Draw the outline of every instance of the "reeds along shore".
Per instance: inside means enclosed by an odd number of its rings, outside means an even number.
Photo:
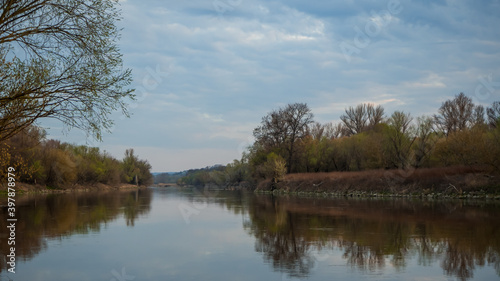
[[[266,180],[259,183],[256,189],[257,192],[313,193],[325,193],[335,195],[358,196],[428,196],[475,197],[500,197],[500,177],[489,174],[486,168],[476,167],[461,167],[429,168],[402,170],[377,170],[350,172],[308,173],[287,174],[282,181],[275,183],[271,180]]]

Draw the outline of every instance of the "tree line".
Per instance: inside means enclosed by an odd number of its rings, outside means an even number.
[[[132,149],[126,151],[123,160],[118,160],[96,148],[74,145],[54,140],[46,140],[43,130],[33,125],[42,118],[52,118],[61,121],[67,129],[78,128],[98,140],[102,140],[102,133],[111,131],[114,122],[110,117],[113,112],[121,111],[125,116],[129,116],[127,103],[135,100],[134,89],[130,88],[132,77],[131,70],[123,67],[122,55],[117,44],[120,37],[120,30],[115,23],[121,19],[120,2],[111,0],[96,1],[76,0],[69,1],[47,0],[5,0],[0,3],[0,168],[5,172],[8,165],[14,167],[21,181],[59,187],[74,184],[90,184],[95,183],[116,184],[122,182],[148,185],[152,179],[149,162],[137,158]],[[0,177],[6,175],[0,171]]]
[[[72,144],[45,138],[46,134],[40,127],[30,126],[16,134],[4,142],[0,142],[0,171],[7,171],[8,166],[15,168],[17,180],[24,183],[44,185],[53,188],[63,188],[70,187],[76,184],[83,185],[96,184],[100,183],[114,186],[123,183],[142,185],[148,185],[152,183],[153,178],[150,172],[151,166],[148,161],[139,159],[132,149],[127,149],[122,160],[118,160],[106,152],[102,151],[98,148]],[[7,173],[0,173],[0,178],[5,177]]]
[[[340,116],[340,122],[323,124],[314,121],[314,115],[306,103],[295,103],[273,110],[263,117],[260,124],[253,132],[255,141],[243,155],[241,160],[236,160],[225,169],[220,168],[217,173],[207,171],[199,174],[199,182],[204,183],[203,178],[215,183],[218,174],[223,174],[224,185],[237,185],[243,181],[256,182],[265,179],[271,179],[276,182],[281,181],[287,173],[310,173],[340,171],[357,171],[381,169],[411,169],[456,166],[472,166],[482,168],[492,173],[500,173],[500,101],[496,101],[488,107],[474,104],[471,98],[461,93],[443,103],[434,115],[413,117],[411,113],[398,110],[387,116],[382,106],[366,103],[348,107]],[[238,176],[234,177],[235,170]]]

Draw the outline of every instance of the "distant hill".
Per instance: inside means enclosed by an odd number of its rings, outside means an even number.
[[[176,183],[180,178],[184,177],[187,173],[187,171],[183,171],[181,172],[165,172],[153,173],[154,181],[155,184],[164,183]]]
[[[174,175],[181,174],[185,174],[188,172],[186,171],[183,171],[179,172],[153,172],[152,175],[155,176],[163,174]]]
[[[177,183],[178,180],[184,177],[198,173],[202,171],[211,171],[224,169],[225,165],[216,164],[218,165],[209,166],[199,169],[191,169],[179,172],[160,172],[152,173],[154,178],[154,182],[155,184],[166,183]]]

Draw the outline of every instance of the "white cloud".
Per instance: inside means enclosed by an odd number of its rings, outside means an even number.
[[[215,116],[211,115],[207,113],[202,113],[201,115],[203,119],[209,120],[209,121],[217,123],[222,122],[224,122],[224,120],[221,115]]]
[[[405,83],[406,86],[414,88],[446,88],[446,84],[444,83],[443,82],[444,78],[439,75],[435,73],[431,73],[426,77],[417,81],[413,82]]]
[[[146,91],[148,95],[132,109],[132,119],[118,120],[112,135],[105,135],[103,147],[144,147],[155,171],[183,169],[230,161],[238,156],[240,143],[245,142],[265,114],[279,106],[294,102],[307,102],[318,120],[322,122],[338,119],[346,107],[365,102],[383,104],[388,115],[395,110],[403,110],[416,116],[435,112],[444,100],[460,92],[472,94],[479,82],[478,78],[490,75],[500,78],[500,29],[490,27],[499,25],[498,6],[493,3],[476,4],[463,1],[428,5],[418,2],[401,0],[402,12],[392,16],[390,23],[376,36],[370,37],[370,43],[352,55],[352,61],[347,63],[339,46],[342,41],[354,43],[357,35],[354,27],[364,28],[369,20],[381,24],[370,12],[387,9],[387,2],[353,1],[245,1],[220,15],[214,8],[211,1],[179,1],[146,0],[142,1],[122,1],[123,19],[119,24],[124,27],[120,45],[126,65],[134,70],[134,87],[139,87],[148,74],[147,68],[154,69],[158,66],[170,75]],[[492,95],[489,99],[480,101],[484,104],[490,104],[499,97]],[[60,136],[60,131],[51,129],[50,134]],[[74,138],[61,136],[62,140]]]

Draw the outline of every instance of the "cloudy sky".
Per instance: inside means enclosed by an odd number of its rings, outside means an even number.
[[[337,122],[345,107],[367,102],[383,105],[388,116],[395,110],[403,110],[417,116],[435,113],[443,101],[461,92],[473,97],[475,102],[486,106],[500,99],[500,1],[396,1],[330,1],[310,0],[306,1],[212,0],[172,1],[168,0],[120,0],[123,18],[119,24],[123,29],[120,44],[125,66],[132,69],[138,101],[129,106],[132,116],[126,119],[117,114],[112,134],[105,134],[100,144],[86,139],[83,133],[75,130],[63,135],[59,123],[47,123],[49,137],[75,143],[86,143],[100,147],[121,159],[126,148],[134,148],[140,158],[148,159],[155,171],[177,171],[217,164],[226,164],[241,156],[241,152],[252,142],[252,131],[269,111],[290,103],[303,102],[308,104],[318,122]]]

